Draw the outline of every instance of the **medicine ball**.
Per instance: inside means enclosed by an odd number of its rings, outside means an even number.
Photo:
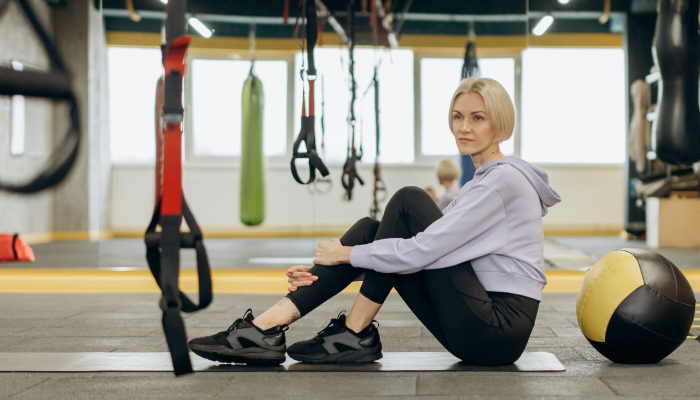
[[[658,363],[681,345],[689,333],[695,313],[695,298],[693,290],[685,277],[675,265],[658,253],[641,249],[622,249],[611,252],[601,259],[585,274],[576,303],[576,312],[581,331],[595,349],[615,363]]]

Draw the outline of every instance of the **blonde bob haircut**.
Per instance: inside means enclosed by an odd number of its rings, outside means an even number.
[[[440,162],[438,167],[437,174],[438,180],[441,184],[444,182],[450,182],[455,180],[459,177],[460,169],[454,161],[450,159],[445,159]]]
[[[507,140],[512,136],[515,126],[515,110],[512,101],[503,86],[495,80],[487,78],[472,78],[463,79],[455,91],[450,104],[448,119],[450,130],[452,130],[452,111],[456,100],[459,95],[465,93],[478,93],[484,101],[486,110],[486,114],[490,121],[492,126],[496,133],[494,142],[502,142]]]

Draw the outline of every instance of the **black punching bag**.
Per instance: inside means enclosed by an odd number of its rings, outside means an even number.
[[[652,48],[652,52],[661,74],[659,85],[657,108],[657,117],[652,128],[656,138],[656,153],[659,159],[669,164],[690,164],[700,160],[700,111],[698,101],[698,75],[700,71],[698,23],[699,0],[659,0],[656,30]]]

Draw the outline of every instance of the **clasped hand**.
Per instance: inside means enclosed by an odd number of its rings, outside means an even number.
[[[343,263],[340,259],[340,251],[343,247],[339,239],[335,238],[328,242],[319,242],[313,263],[328,266],[333,266]],[[286,273],[290,286],[287,291],[295,291],[298,287],[311,285],[314,281],[318,280],[318,276],[313,276],[309,271],[312,267],[298,265],[290,268]]]

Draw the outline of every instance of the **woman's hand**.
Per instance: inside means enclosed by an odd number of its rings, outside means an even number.
[[[329,242],[319,242],[315,255],[314,264],[318,264],[328,266],[332,266],[350,262],[349,255],[352,248],[353,247],[343,246],[338,238],[334,238]]]
[[[298,287],[311,285],[315,281],[319,278],[308,272],[312,267],[301,266],[303,265],[298,265],[290,268],[286,273],[288,277],[288,282],[291,284],[287,291],[295,291]]]

